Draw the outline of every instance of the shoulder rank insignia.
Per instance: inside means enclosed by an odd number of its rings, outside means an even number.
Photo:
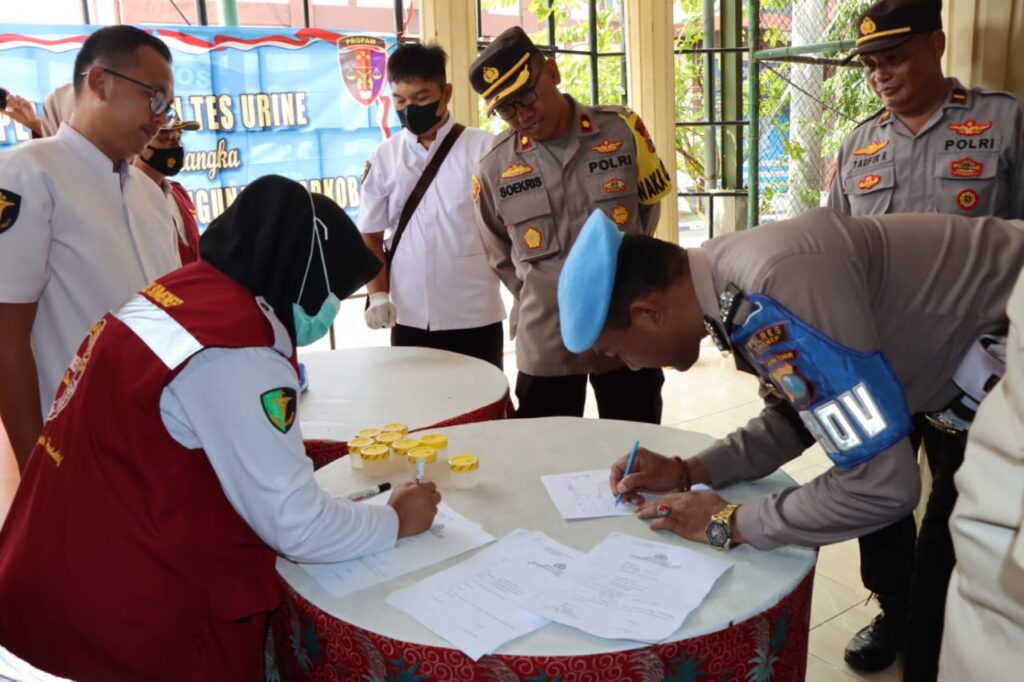
[[[525,135],[521,135],[518,137],[519,149],[522,151],[528,150],[532,148],[533,144],[532,140],[529,136]]]
[[[871,189],[878,185],[881,181],[880,175],[874,174],[869,174],[860,179],[858,183],[858,188],[866,191]]]
[[[21,198],[19,194],[6,190],[0,190],[0,235],[15,224],[19,215]]]
[[[721,326],[711,317],[705,315],[704,324],[706,329],[718,349],[724,352],[733,350],[729,339],[733,326],[733,320],[744,297],[743,292],[734,283],[730,283],[719,295],[719,314]]]
[[[991,121],[979,123],[973,119],[969,119],[961,123],[952,123],[948,124],[948,128],[959,135],[966,136],[976,136],[981,134],[990,129],[993,125]]]
[[[979,201],[979,195],[974,189],[968,189],[960,192],[957,196],[956,200],[959,207],[969,211],[974,209],[977,205]]]
[[[514,162],[501,172],[500,177],[503,179],[510,179],[531,173],[535,170],[531,166],[518,162]]]
[[[590,117],[587,113],[580,113],[580,127],[581,131],[585,132],[589,132],[593,130],[593,125],[592,121]]]
[[[873,140],[869,145],[853,150],[851,155],[858,156],[869,156],[874,154],[888,146],[890,140],[878,141]]]
[[[286,387],[280,387],[263,393],[260,397],[261,405],[271,425],[282,433],[287,433],[293,425],[295,420],[297,407],[296,402],[296,390]]]
[[[965,157],[960,159],[955,160],[950,163],[950,172],[953,177],[972,178],[980,177],[984,170],[984,164],[970,157]]]
[[[624,142],[620,140],[615,140],[605,139],[600,144],[590,147],[593,151],[605,154],[614,152],[620,149]]]
[[[539,249],[543,244],[542,234],[535,226],[529,226],[523,235],[523,240],[528,249],[533,250]]]

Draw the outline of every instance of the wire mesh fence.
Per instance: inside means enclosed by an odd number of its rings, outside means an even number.
[[[761,223],[791,217],[823,203],[834,168],[835,156],[845,136],[858,124],[877,110],[880,104],[868,87],[856,60],[844,65],[853,45],[856,17],[869,3],[864,0],[793,0],[762,2],[758,19],[761,33],[760,49],[755,55],[761,95],[758,108],[759,191],[758,198]]]

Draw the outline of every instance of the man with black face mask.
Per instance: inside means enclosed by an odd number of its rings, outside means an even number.
[[[188,264],[200,258],[199,237],[195,207],[186,190],[181,184],[167,179],[179,173],[184,163],[184,150],[181,140],[181,132],[199,130],[201,126],[197,121],[183,121],[175,118],[168,121],[167,125],[160,130],[142,153],[134,158],[133,165],[155,182],[161,189],[165,197],[178,234],[178,246],[182,264]]]
[[[369,300],[364,319],[371,329],[390,328],[393,346],[423,346],[467,354],[502,367],[504,309],[500,296],[498,279],[489,266],[474,221],[473,204],[480,187],[471,173],[482,156],[490,149],[494,138],[489,132],[457,125],[447,109],[453,85],[446,82],[446,54],[440,47],[409,44],[399,47],[389,59],[387,70],[402,130],[373,150],[364,170],[358,225],[366,244],[387,266],[367,285]],[[436,166],[436,176],[429,175],[432,164]]]

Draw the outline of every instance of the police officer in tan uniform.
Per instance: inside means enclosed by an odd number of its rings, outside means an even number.
[[[591,348],[624,359],[630,366],[688,368],[698,359],[701,338],[710,333],[720,348],[732,351],[739,369],[759,376],[765,405],[760,415],[687,460],[640,450],[629,476],[624,475],[625,456],[613,465],[609,478],[614,490],[643,505],[638,516],[652,520],[651,527],[725,549],[742,541],[764,551],[786,544],[814,547],[858,537],[902,518],[917,505],[921,479],[910,437],[911,415],[940,409],[958,394],[957,371],[980,335],[1006,333],[1005,307],[1024,261],[1024,222],[939,214],[910,214],[852,217],[821,207],[768,227],[718,237],[690,250],[643,236],[622,236],[597,213],[583,229],[561,272],[559,294],[562,335],[569,349]],[[802,485],[738,506],[727,485],[768,475],[818,441],[835,466]],[[1020,498],[1009,482],[994,487],[1009,492],[1011,510],[1000,517],[1020,520]],[[645,504],[637,493],[643,489],[669,494]],[[714,492],[683,492],[699,482],[713,485]],[[1020,440],[1012,441],[1014,421],[999,422],[1018,451]],[[1018,679],[1004,666],[1002,674],[969,679]]]
[[[964,88],[956,79],[945,78],[940,64],[945,45],[938,0],[879,0],[858,17],[857,51],[868,82],[885,107],[849,134],[840,151],[827,205],[852,216],[891,213],[946,213],[965,216],[1024,217],[1022,118],[1024,107],[1019,99],[1006,93]],[[963,457],[963,435],[945,434],[920,415],[915,421],[932,469],[933,486],[915,551],[916,524],[910,515],[889,527],[860,538],[862,580],[877,596],[883,612],[851,639],[844,660],[858,671],[873,672],[889,666],[904,646],[906,679],[934,679],[942,625],[945,588],[955,558],[946,522],[956,498],[953,476]],[[988,268],[983,260],[974,267]]]
[[[659,214],[658,201],[671,192],[671,181],[640,118],[627,108],[608,106],[588,107],[559,91],[560,75],[556,61],[545,58],[519,27],[513,27],[500,34],[470,67],[471,86],[485,99],[489,113],[496,113],[512,127],[482,159],[471,184],[477,223],[491,265],[516,299],[509,324],[516,342],[518,374],[516,386],[519,417],[582,416],[588,375],[593,387],[601,417],[660,423],[662,403],[660,393],[664,378],[659,367],[632,372],[619,360],[590,352],[570,353],[560,341],[556,287],[562,265],[586,218],[596,208],[603,210],[625,234],[653,234]]]

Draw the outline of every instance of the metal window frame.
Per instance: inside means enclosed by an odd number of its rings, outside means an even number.
[[[597,49],[598,30],[597,19],[597,0],[588,0],[588,31],[590,50],[561,48],[557,46],[556,28],[554,12],[550,13],[547,19],[547,44],[537,46],[543,53],[556,56],[560,55],[585,56],[589,58],[590,83],[590,106],[600,104],[599,91],[599,63],[602,58],[619,58],[621,66],[621,82],[625,86],[627,82],[626,67],[626,49],[602,52]],[[482,13],[481,0],[476,0],[477,38],[478,52],[487,47],[491,41],[482,39]],[[628,88],[624,88],[623,105],[628,101]],[[553,8],[555,0],[547,0],[548,9]],[[624,11],[624,3],[630,0],[622,0]],[[623,33],[623,43],[627,39]]]

